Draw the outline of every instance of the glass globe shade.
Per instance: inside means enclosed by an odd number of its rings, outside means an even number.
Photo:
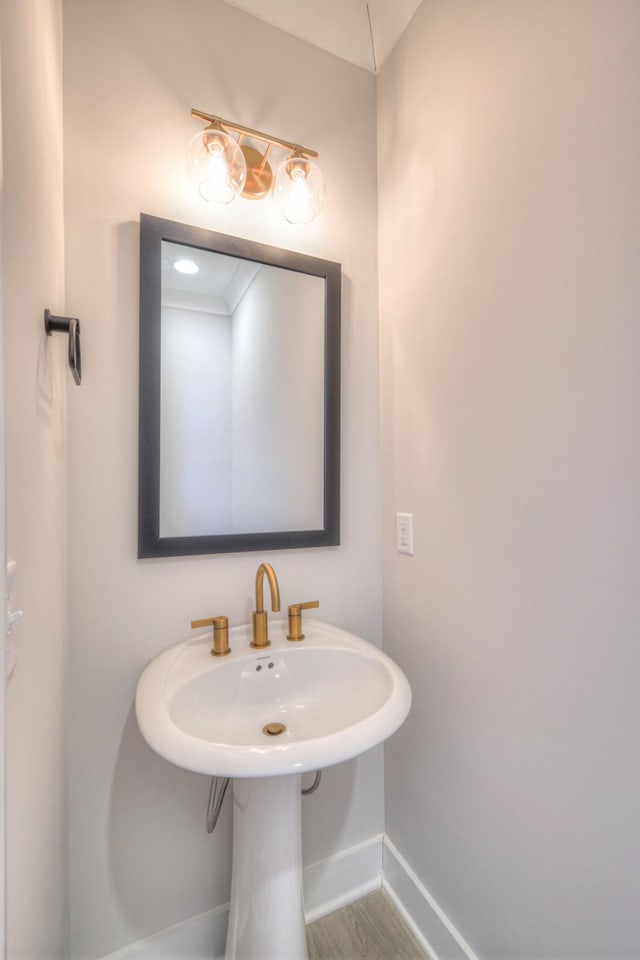
[[[274,200],[287,221],[294,224],[309,224],[318,214],[323,206],[325,191],[324,181],[319,166],[300,153],[295,151],[278,169],[274,179],[273,192]]]
[[[205,201],[226,204],[230,202],[244,189],[246,177],[246,164],[244,156],[237,142],[220,127],[210,126],[199,132],[192,138],[187,148],[187,171],[192,184]]]

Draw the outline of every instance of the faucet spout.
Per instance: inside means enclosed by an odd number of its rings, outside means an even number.
[[[275,572],[269,563],[262,563],[258,568],[256,575],[255,587],[256,591],[256,608],[253,614],[253,640],[250,645],[255,648],[269,647],[267,614],[264,608],[264,596],[263,589],[265,574],[270,587],[272,611],[277,613],[280,609],[280,598],[279,585]]]

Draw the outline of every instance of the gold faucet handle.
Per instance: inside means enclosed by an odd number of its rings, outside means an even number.
[[[191,628],[196,629],[209,626],[213,626],[213,643],[211,653],[212,656],[223,656],[231,653],[228,638],[228,616],[218,616],[216,617],[200,619],[191,621]]]
[[[289,605],[288,610],[288,622],[289,630],[286,638],[291,641],[301,641],[305,638],[302,632],[302,611],[308,609],[319,608],[319,601],[315,600]]]

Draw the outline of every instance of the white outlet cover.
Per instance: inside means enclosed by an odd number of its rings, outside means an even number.
[[[413,515],[410,513],[396,513],[396,546],[397,552],[413,556],[414,553],[413,534]]]

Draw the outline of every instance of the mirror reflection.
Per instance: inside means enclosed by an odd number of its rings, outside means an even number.
[[[324,278],[162,240],[160,463],[160,537],[175,537],[317,529],[323,525],[324,390]]]

